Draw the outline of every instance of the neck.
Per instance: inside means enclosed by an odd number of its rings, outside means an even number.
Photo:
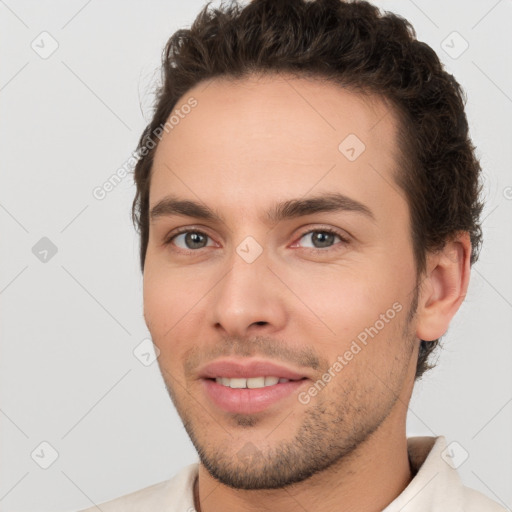
[[[199,464],[199,473],[194,486],[194,499],[197,512],[238,512],[267,511],[295,512],[297,508],[322,512],[346,512],[356,510],[360,512],[379,512],[395,499],[407,486],[413,477],[409,461],[403,411],[394,410],[375,432],[363,442],[349,455],[327,469],[303,481],[280,489],[262,490],[242,490],[234,489],[219,482],[211,476],[203,465]]]

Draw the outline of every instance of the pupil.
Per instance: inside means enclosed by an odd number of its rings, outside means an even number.
[[[188,246],[192,245],[192,248],[196,248],[198,247],[193,244],[197,244],[197,243],[201,244],[201,238],[205,238],[199,233],[188,233],[186,236],[186,245]]]
[[[320,247],[325,247],[329,245],[329,242],[332,242],[332,237],[334,237],[334,234],[325,232],[317,232],[316,236],[313,237],[314,241],[314,242],[318,242],[320,243]]]

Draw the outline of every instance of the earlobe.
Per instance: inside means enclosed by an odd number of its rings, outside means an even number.
[[[450,322],[462,303],[466,295],[469,283],[470,271],[471,244],[468,232],[462,232],[448,242],[442,250],[427,255],[427,269],[420,286],[417,314],[416,334],[419,339],[430,341],[440,338],[447,331]]]

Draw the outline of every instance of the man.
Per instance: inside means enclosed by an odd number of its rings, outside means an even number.
[[[144,276],[144,317],[159,354],[159,367],[172,400],[201,460],[184,468],[173,478],[101,505],[102,512],[136,510],[224,512],[268,510],[349,511],[499,511],[504,509],[478,492],[463,486],[457,473],[443,458],[446,438],[406,438],[407,409],[415,381],[432,365],[427,360],[463,301],[481,242],[479,164],[469,137],[461,89],[429,46],[416,40],[410,24],[365,2],[255,0],[243,7],[235,3],[213,11],[206,6],[189,29],[176,32],[168,42],[163,61],[164,76],[153,118],[140,139],[133,214],[141,236],[141,265]]]

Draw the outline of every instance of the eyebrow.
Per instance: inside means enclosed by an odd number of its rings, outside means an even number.
[[[327,193],[316,196],[292,199],[278,203],[268,210],[263,218],[268,224],[273,224],[283,220],[296,218],[322,212],[356,212],[375,222],[375,217],[372,211],[364,204],[341,193]],[[153,221],[160,217],[168,217],[177,215],[190,217],[215,222],[225,223],[225,219],[218,211],[198,202],[181,199],[173,195],[168,195],[153,206],[150,212],[150,220]]]

